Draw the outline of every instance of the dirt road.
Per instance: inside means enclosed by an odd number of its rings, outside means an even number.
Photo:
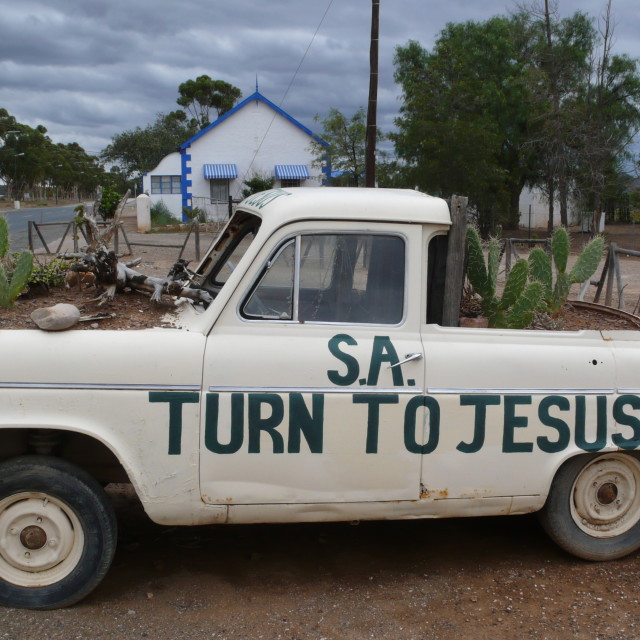
[[[44,613],[0,608],[0,638],[10,640],[91,638],[108,640],[146,638],[157,640],[221,638],[230,639],[462,639],[485,640],[527,638],[627,639],[637,637],[640,626],[640,554],[606,564],[588,563],[568,556],[547,539],[533,516],[431,521],[278,525],[171,528],[151,524],[125,487],[111,488],[122,530],[114,565],[104,582],[86,600],[72,608]]]

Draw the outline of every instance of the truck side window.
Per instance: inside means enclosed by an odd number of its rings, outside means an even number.
[[[291,320],[293,316],[293,297],[295,253],[295,240],[291,240],[281,247],[269,261],[256,288],[243,308],[243,315],[249,318]]]
[[[405,282],[405,244],[402,237],[376,234],[346,234],[310,234],[298,236],[276,252],[267,264],[260,279],[242,308],[242,315],[250,319],[281,320],[321,323],[334,323],[399,324],[404,314]]]

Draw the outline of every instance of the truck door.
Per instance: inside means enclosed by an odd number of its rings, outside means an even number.
[[[289,228],[267,242],[222,311],[208,338],[204,366],[205,415],[201,443],[201,493],[206,503],[239,504],[349,502],[418,499],[421,455],[415,455],[423,437],[421,400],[424,390],[424,366],[420,330],[420,300],[409,296],[409,283],[421,279],[419,253],[420,229],[407,226],[407,232],[397,233],[398,225],[368,224],[366,234],[343,221],[329,224],[305,223]]]

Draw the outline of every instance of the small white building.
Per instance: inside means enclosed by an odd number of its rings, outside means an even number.
[[[521,192],[519,204],[520,218],[520,227],[536,229],[537,228],[547,228],[549,213],[549,208],[548,199],[540,189],[525,187]],[[560,226],[560,203],[556,200],[554,203],[554,218],[553,222],[554,228]]]
[[[549,207],[548,198],[541,189],[525,187],[521,192],[519,204],[520,218],[520,228],[547,229],[549,214]],[[575,200],[570,198],[568,205],[568,225],[581,225],[583,231],[589,231],[593,223],[592,214],[581,212]],[[553,223],[554,228],[561,226],[561,209],[560,202],[557,198],[554,202]],[[601,220],[600,232],[604,231],[604,214]]]
[[[179,147],[180,151],[165,156],[155,169],[143,176],[143,190],[150,196],[152,205],[162,200],[172,213],[179,219],[184,218],[183,207],[204,209],[209,219],[221,219],[227,216],[229,198],[241,200],[245,181],[257,176],[275,178],[274,187],[301,186],[318,187],[330,173],[330,167],[313,168],[314,155],[311,150],[311,141],[315,140],[328,147],[327,143],[257,91]]]

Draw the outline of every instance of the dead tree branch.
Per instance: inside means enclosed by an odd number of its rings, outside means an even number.
[[[180,259],[174,264],[166,277],[162,278],[148,276],[133,269],[140,259],[127,263],[120,263],[114,251],[108,247],[119,225],[129,194],[128,190],[118,206],[116,213],[109,226],[101,232],[94,216],[100,205],[100,198],[93,205],[94,215],[89,215],[84,206],[80,214],[78,224],[84,227],[89,245],[80,253],[63,254],[59,257],[74,258],[79,261],[70,268],[74,272],[90,272],[95,274],[95,284],[104,291],[96,300],[101,305],[114,299],[116,292],[129,288],[150,294],[153,302],[159,303],[163,294],[209,304],[213,298],[206,290],[188,287],[193,277],[187,268],[188,262]]]

